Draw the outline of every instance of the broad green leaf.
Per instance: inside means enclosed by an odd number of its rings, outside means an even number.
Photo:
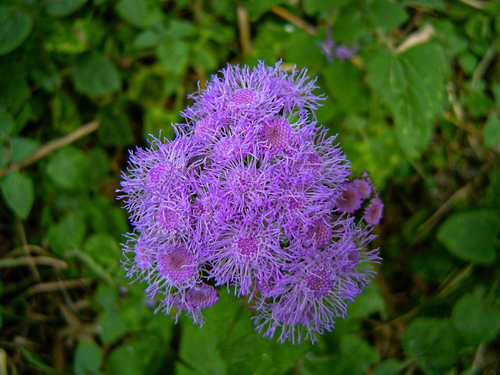
[[[14,129],[15,128],[15,124],[14,120],[11,115],[7,112],[1,109],[0,110],[0,141],[1,141],[7,138]]]
[[[407,21],[408,15],[402,5],[394,1],[388,0],[372,0],[368,2],[368,14],[375,27],[388,32]]]
[[[73,366],[76,375],[82,375],[97,374],[102,364],[102,357],[100,348],[95,342],[85,338],[79,342],[75,351]]]
[[[102,341],[105,345],[113,343],[125,334],[128,330],[127,326],[118,310],[118,305],[113,307],[105,310],[103,314],[100,322],[100,326],[102,329],[100,332],[100,337]]]
[[[487,343],[496,337],[500,330],[500,312],[495,308],[476,298],[470,294],[467,294],[458,301],[453,308],[452,319],[456,329],[467,343],[473,345],[477,345],[483,342]]]
[[[375,371],[375,375],[396,375],[399,373],[399,369],[400,365],[397,361],[393,359],[389,359],[379,364]]]
[[[162,39],[163,36],[155,31],[151,30],[146,30],[142,32],[135,38],[135,39],[133,43],[134,47],[139,48],[151,48],[156,47],[161,43]]]
[[[109,354],[107,361],[108,370],[111,375],[126,375],[159,374],[165,373],[165,369],[160,367],[165,357],[165,344],[159,341],[155,334],[149,333],[140,333],[135,335],[131,340],[116,348]]]
[[[182,326],[182,339],[179,354],[185,362],[196,370],[198,374],[209,375],[224,375],[228,373],[227,369],[227,365],[221,356],[221,352],[217,347],[218,342],[217,337],[212,335],[213,331],[209,332],[206,328],[203,332],[199,327],[184,319]]]
[[[87,179],[90,166],[87,158],[84,152],[74,147],[65,147],[54,155],[49,162],[46,170],[48,174],[57,186],[67,189],[84,189],[88,188],[88,183],[91,183]]]
[[[64,134],[67,134],[77,129],[82,124],[77,105],[70,95],[63,91],[61,91],[54,95],[51,103],[53,128]]]
[[[245,0],[244,3],[245,7],[248,11],[251,21],[255,21],[263,14],[268,11],[273,7],[280,4],[286,2],[286,0],[269,0],[265,1],[259,0]]]
[[[38,141],[29,138],[19,137],[12,137],[10,140],[11,156],[11,160],[16,163],[23,160],[37,150],[40,146]]]
[[[495,170],[497,171],[493,171],[489,174],[490,184],[487,191],[487,201],[490,206],[495,209],[500,210],[500,170]]]
[[[300,32],[294,33],[293,42],[289,44],[287,56],[287,61],[293,64],[296,64],[300,67],[306,67],[309,69],[314,69],[318,68],[326,61],[324,56],[321,53],[320,49],[317,44],[317,39],[301,31]]]
[[[121,0],[116,4],[115,8],[118,14],[125,20],[134,26],[141,28],[149,28],[161,21],[162,17],[161,11],[157,5],[153,7],[148,7],[148,3],[144,0]]]
[[[473,73],[478,63],[478,59],[474,54],[467,52],[462,54],[458,57],[458,61],[462,69],[465,73],[469,75]]]
[[[27,14],[20,10],[11,10],[0,4],[0,55],[6,54],[12,51],[20,45],[26,39],[30,32],[32,27],[32,18]]]
[[[54,225],[50,227],[48,234],[50,246],[54,253],[61,256],[68,250],[77,248],[80,246],[85,234],[85,225],[81,217],[75,213],[71,213]]]
[[[65,20],[54,20],[48,24],[49,30],[48,35],[44,36],[43,43],[44,49],[49,52],[54,52],[66,54],[79,54],[88,50],[90,46],[87,40],[87,36],[85,36],[82,30],[76,26],[76,23],[69,23]]]
[[[349,43],[353,43],[365,36],[369,34],[363,13],[358,10],[357,7],[347,7],[342,9],[339,16],[331,27],[333,39],[338,44]]]
[[[493,262],[496,256],[497,246],[495,243],[497,234],[500,228],[500,220],[496,212],[492,210],[483,209],[477,211],[458,213],[451,216],[445,222],[439,229],[437,235],[438,240],[445,245],[450,252],[461,259],[467,261],[484,264],[489,264]]]
[[[328,1],[320,0],[304,0],[303,3],[304,10],[310,15],[318,13],[327,11],[331,11],[337,8],[345,6],[351,3],[353,0],[332,0]]]
[[[130,119],[118,110],[110,107],[105,107],[100,111],[101,119],[101,123],[97,131],[99,139],[103,145],[107,145],[122,146],[129,145],[134,143],[134,136],[130,124]]]
[[[465,97],[464,102],[465,106],[468,110],[472,116],[474,118],[479,120],[488,115],[493,103],[488,95],[483,91],[476,90],[468,93]]]
[[[376,54],[369,60],[367,66],[371,86],[393,113],[395,118],[396,132],[401,146],[409,156],[416,156],[427,144],[430,140],[433,129],[433,121],[436,114],[441,108],[444,99],[445,87],[444,83],[447,71],[441,48],[437,44],[427,43],[413,47],[399,55],[384,48],[380,48]]]
[[[185,363],[201,374],[237,374],[241,375],[259,373],[268,374],[285,373],[294,367],[297,361],[304,356],[304,352],[309,349],[311,344],[306,341],[297,346],[287,342],[282,344],[276,342],[276,337],[270,340],[255,331],[251,320],[252,316],[241,301],[224,292],[220,296],[220,300],[213,306],[203,311],[205,323],[201,329],[195,325],[187,318],[182,320],[182,338],[180,350],[180,355]]]
[[[84,246],[84,251],[88,254],[94,258],[94,260],[110,269],[110,268],[114,268],[119,265],[120,249],[116,240],[110,235],[106,233],[97,233],[90,236],[87,240]]]
[[[172,40],[176,40],[181,38],[185,38],[196,35],[196,27],[193,23],[186,20],[172,19],[169,24],[168,29],[168,37]]]
[[[335,105],[350,114],[364,112],[368,110],[368,103],[369,93],[367,87],[362,81],[363,78],[361,72],[349,61],[342,61],[336,60],[332,62],[330,69],[323,70],[322,75],[325,81],[328,92],[335,100]]]
[[[456,335],[452,325],[448,320],[432,318],[416,318],[409,325],[403,339],[403,346],[409,359],[414,360],[419,363],[422,369],[426,374],[435,375],[442,374],[452,366],[458,358],[458,351]]]
[[[27,176],[16,171],[5,177],[1,181],[2,193],[5,200],[10,209],[18,216],[23,219],[27,219],[34,202],[34,189],[32,180]]]
[[[492,147],[500,145],[500,119],[497,113],[493,113],[489,116],[483,131],[484,139],[484,145],[487,147]]]
[[[356,303],[351,303],[348,308],[347,316],[350,318],[365,318],[375,313],[379,313],[383,319],[387,318],[387,313],[384,300],[375,282],[373,282],[369,287],[365,288],[364,292],[360,295],[356,297]]]
[[[76,90],[84,94],[91,96],[100,96],[112,93],[121,87],[120,77],[118,71],[111,62],[109,62],[102,54],[95,52],[83,55],[79,58],[75,67],[75,71],[73,77]]]
[[[183,73],[187,66],[188,62],[189,48],[189,44],[186,42],[178,40],[174,40],[165,43],[158,47],[157,51],[157,55],[161,66],[169,73],[175,75],[179,75]]]
[[[15,116],[26,102],[27,100],[29,89],[26,71],[23,65],[19,63],[2,63],[0,66],[0,109],[6,110]]]
[[[58,17],[69,15],[81,7],[88,0],[47,0],[46,3],[47,11],[50,15]]]

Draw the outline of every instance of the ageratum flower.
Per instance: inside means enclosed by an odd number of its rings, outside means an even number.
[[[305,71],[285,71],[278,62],[273,68],[260,63],[256,68],[230,66],[211,78],[204,89],[191,96],[195,102],[182,113],[186,123],[175,125],[176,140],[152,139],[150,148],[131,151],[128,172],[124,173],[120,192],[134,229],[125,247],[127,276],[147,282],[146,293],[151,297],[160,296],[160,308],[178,317],[184,310],[198,324],[203,324],[202,310],[216,304],[221,288],[245,298],[253,306],[255,327],[269,337],[277,336],[279,341],[297,342],[305,338],[316,341],[316,334],[332,330],[336,319],[345,316],[347,306],[369,283],[374,274],[372,265],[380,260],[377,250],[367,250],[372,227],[380,221],[383,205],[366,173],[352,180],[350,166],[334,137],[327,137],[327,132],[315,119],[314,112],[325,97],[313,94],[314,82],[307,79]]]

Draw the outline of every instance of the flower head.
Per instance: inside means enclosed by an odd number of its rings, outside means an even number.
[[[382,205],[367,178],[350,181],[350,166],[339,146],[315,120],[314,112],[324,97],[313,94],[314,81],[309,81],[305,71],[285,71],[278,62],[273,68],[260,63],[254,68],[230,66],[213,76],[204,89],[191,96],[194,103],[183,112],[185,123],[176,125],[176,140],[153,139],[149,149],[138,149],[131,153],[128,172],[124,173],[120,192],[134,229],[126,246],[128,276],[138,278],[150,284],[146,290],[150,297],[161,296],[160,309],[178,314],[186,312],[196,324],[203,324],[202,311],[218,301],[217,288],[231,289],[237,296],[245,296],[254,309],[256,328],[271,338],[276,333],[280,341],[310,338],[314,343],[316,334],[331,330],[337,318],[345,316],[346,308],[368,283],[374,272],[369,264],[379,262],[378,251],[365,249],[372,238],[369,230],[381,219]],[[333,43],[326,49],[334,51]]]

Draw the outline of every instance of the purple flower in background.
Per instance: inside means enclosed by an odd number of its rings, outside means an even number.
[[[326,30],[326,34],[324,42],[320,44],[321,51],[326,57],[328,62],[332,62],[335,59],[344,60],[352,58],[359,49],[358,47],[349,47],[341,45],[336,45],[332,38],[331,28],[327,26]]]
[[[213,76],[204,89],[191,96],[195,103],[183,112],[185,123],[176,125],[175,141],[152,139],[150,148],[131,152],[128,172],[124,173],[120,192],[134,229],[125,247],[127,276],[147,282],[146,293],[151,297],[158,296],[161,302],[158,308],[177,317],[184,311],[198,324],[203,324],[202,310],[218,302],[218,288],[223,287],[239,296],[246,296],[256,314],[254,318],[257,329],[269,337],[278,336],[278,340],[297,342],[305,338],[316,341],[315,334],[333,329],[335,319],[345,316],[347,306],[368,284],[374,273],[370,265],[379,262],[378,250],[366,250],[372,238],[371,228],[380,221],[383,206],[366,174],[351,181],[350,165],[333,137],[328,138],[326,129],[316,123],[314,112],[324,97],[313,95],[314,81],[309,81],[305,71],[284,71],[278,62],[273,68],[260,63],[252,70],[247,67],[230,66]]]

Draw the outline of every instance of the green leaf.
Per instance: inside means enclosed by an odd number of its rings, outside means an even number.
[[[368,101],[369,93],[365,84],[362,83],[363,77],[360,71],[349,61],[342,61],[336,60],[331,63],[331,68],[323,70],[322,75],[325,81],[329,93],[335,100],[335,105],[342,109],[347,113],[353,114],[368,111]]]
[[[187,66],[188,61],[189,49],[189,44],[186,42],[177,40],[173,40],[163,44],[157,48],[157,55],[160,63],[163,68],[169,73],[175,75],[179,75],[183,73]]]
[[[84,94],[91,96],[100,96],[109,94],[121,88],[120,77],[117,70],[112,63],[107,60],[104,56],[96,52],[92,52],[79,57],[75,69],[73,77],[76,90]]]
[[[362,13],[356,7],[352,7],[347,7],[341,10],[340,15],[332,26],[332,35],[336,43],[341,44],[346,43],[344,42],[353,43],[369,33]]]
[[[73,368],[76,375],[81,375],[96,374],[101,367],[102,363],[102,357],[100,348],[95,342],[85,338],[79,342],[77,347],[75,351],[75,355],[74,359]]]
[[[477,345],[483,342],[487,343],[494,339],[500,331],[500,312],[492,306],[487,305],[485,302],[481,301],[470,294],[467,294],[458,301],[453,308],[452,319],[456,329],[463,337],[466,342],[471,345]]]
[[[59,17],[68,15],[72,13],[81,7],[88,0],[47,0],[46,3],[48,13],[53,16]]]
[[[371,0],[368,5],[368,13],[375,27],[387,32],[390,32],[394,28],[402,24],[407,21],[408,15],[402,5],[393,1],[387,0]]]
[[[162,17],[161,11],[155,2],[151,2],[156,5],[153,7],[148,7],[148,3],[144,0],[121,0],[116,4],[115,9],[120,16],[134,26],[141,28],[149,28],[161,21]]]
[[[331,11],[336,8],[342,7],[352,2],[352,0],[332,0],[328,1],[320,0],[304,0],[303,3],[304,10],[310,15],[314,15],[314,14],[327,11]]]
[[[256,21],[260,16],[268,11],[269,11],[273,6],[281,4],[287,1],[283,0],[269,0],[265,1],[259,0],[245,0],[244,3],[245,6],[248,11],[251,21]]]
[[[356,303],[349,304],[347,316],[350,318],[365,318],[375,313],[379,313],[384,319],[387,317],[387,313],[384,300],[375,282],[374,282],[364,290],[363,294],[356,297]]]
[[[161,374],[166,372],[161,368],[157,368],[158,362],[161,362],[165,357],[165,346],[160,342],[156,336],[150,333],[136,334],[133,339],[113,350],[107,360],[110,375],[131,375],[154,374]]]
[[[108,145],[123,146],[133,144],[135,139],[129,123],[130,119],[119,111],[110,107],[105,107],[100,112],[101,118],[102,120],[97,132],[99,139],[103,145]]]
[[[340,365],[344,371],[338,371],[338,373],[351,374],[360,374],[358,375],[366,374],[368,367],[378,362],[378,356],[374,348],[361,338],[353,334],[341,336],[340,343],[340,357],[342,360]]]
[[[371,85],[375,92],[379,94],[386,105],[390,108],[394,115],[397,135],[402,147],[409,156],[416,156],[430,141],[433,129],[433,122],[435,114],[440,110],[444,99],[445,88],[444,84],[447,72],[443,52],[437,44],[427,43],[413,47],[399,55],[382,47],[369,61],[367,66]]]
[[[32,27],[32,18],[21,10],[13,11],[2,5],[0,5],[0,56],[9,53],[22,44],[22,42],[26,39],[30,32]]]
[[[100,322],[100,326],[102,329],[100,333],[101,340],[105,345],[113,343],[125,334],[129,330],[118,310],[117,305],[116,308],[106,309],[104,312]]]
[[[454,364],[458,358],[458,350],[455,332],[452,325],[448,320],[431,318],[416,318],[409,325],[403,339],[403,346],[409,358],[418,362],[426,374],[442,374]]]
[[[34,152],[38,149],[40,145],[38,141],[29,138],[19,137],[14,137],[10,139],[11,156],[11,160],[16,163],[23,160]]]
[[[1,182],[3,196],[10,209],[18,216],[23,219],[27,219],[34,202],[34,189],[32,180],[27,176],[16,171],[16,172],[6,176]]]
[[[484,139],[484,145],[490,148],[495,146],[500,145],[500,119],[497,113],[493,113],[489,116],[483,131]]]
[[[74,147],[65,147],[54,155],[49,162],[46,169],[47,173],[56,185],[62,188],[74,190],[79,189],[87,189],[89,181],[85,180],[88,175],[90,166],[87,158],[84,152]]]
[[[0,141],[1,141],[9,137],[9,136],[14,129],[15,127],[15,123],[13,117],[7,112],[1,109],[0,110]]]
[[[88,238],[84,246],[84,251],[91,256],[99,263],[100,263],[108,268],[113,268],[119,265],[120,249],[117,242],[111,235],[104,233],[98,233],[94,234]]]
[[[379,364],[375,371],[375,375],[397,375],[399,372],[399,364],[396,360],[392,359],[389,359]]]
[[[249,375],[257,373],[268,374],[282,374],[292,369],[300,358],[304,357],[304,352],[310,348],[310,343],[304,342],[300,345],[293,345],[289,343],[280,344],[276,342],[276,337],[271,340],[263,337],[255,331],[251,320],[252,316],[241,301],[226,293],[222,293],[217,304],[203,311],[205,324],[202,329],[192,324],[192,320],[182,319],[182,336],[180,351],[180,355],[184,363],[196,370],[200,374],[232,374]]]
[[[492,263],[496,256],[496,246],[495,244],[497,233],[500,228],[500,220],[496,212],[492,210],[484,209],[480,210],[455,214],[447,219],[445,223],[439,228],[437,235],[438,240],[445,245],[448,250],[454,255],[463,260],[477,263],[488,264]]]
[[[135,39],[133,43],[134,47],[139,48],[149,48],[156,47],[161,43],[163,35],[155,31],[151,30],[146,30],[142,32],[135,38]]]
[[[70,95],[63,91],[62,91],[53,96],[51,108],[52,112],[53,128],[65,134],[67,134],[75,130],[81,126],[81,120],[77,105]]]
[[[79,247],[85,235],[85,225],[81,217],[75,213],[71,213],[65,217],[56,224],[50,227],[48,234],[50,246],[53,252],[58,255],[63,255],[67,250],[74,249]]]
[[[26,103],[29,90],[26,71],[23,65],[19,63],[2,63],[0,66],[0,109],[6,110],[15,116],[25,103]]]

